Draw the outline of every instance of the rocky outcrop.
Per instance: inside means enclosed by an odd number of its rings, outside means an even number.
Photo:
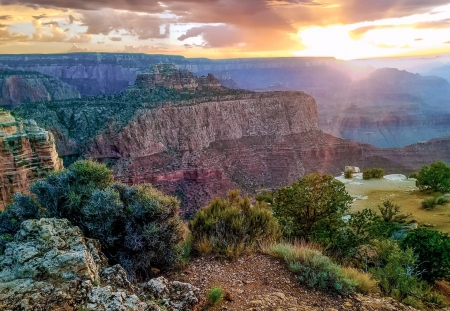
[[[187,90],[191,91],[206,88],[220,88],[221,85],[217,79],[211,74],[197,78],[193,74],[193,73],[186,70],[177,69],[175,65],[170,64],[154,65],[150,70],[138,75],[135,82],[135,86],[138,88],[145,88],[152,89],[160,87],[178,90]]]
[[[20,104],[30,102],[44,101],[59,100],[71,98],[80,98],[80,93],[72,86],[67,84],[56,78],[36,72],[28,72],[5,70],[0,69],[0,106],[11,108]]]
[[[198,289],[189,284],[178,282],[170,282],[161,277],[142,284],[134,285],[128,282],[124,269],[118,265],[107,268],[107,262],[100,250],[99,244],[94,240],[84,238],[78,227],[72,226],[68,220],[48,219],[29,220],[22,223],[20,231],[16,234],[13,241],[7,244],[4,254],[0,255],[0,309],[5,311],[20,310],[87,310],[116,311],[120,310],[157,311],[169,309],[181,311],[194,310],[199,302]]]
[[[12,195],[16,192],[21,192],[28,193],[30,185],[36,180],[43,177],[49,172],[62,169],[62,163],[57,154],[53,135],[49,132],[39,128],[34,120],[26,120],[16,119],[8,111],[0,109],[0,151],[1,155],[0,160],[0,210],[3,210],[5,206],[12,199]]]

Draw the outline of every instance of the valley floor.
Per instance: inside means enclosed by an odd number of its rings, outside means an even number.
[[[402,175],[388,175],[381,179],[362,180],[362,174],[356,174],[354,178],[346,180],[343,176],[336,178],[346,184],[346,189],[352,197],[356,198],[352,206],[352,211],[359,211],[365,208],[369,208],[378,213],[378,207],[384,200],[388,199],[401,207],[401,213],[406,214],[411,214],[407,221],[415,221],[420,225],[431,227],[450,234],[450,204],[439,206],[431,210],[421,209],[421,201],[434,195],[418,191],[418,189],[415,185],[415,179],[407,179]]]

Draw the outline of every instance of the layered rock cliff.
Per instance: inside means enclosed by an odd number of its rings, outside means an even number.
[[[353,142],[328,135],[318,129],[317,107],[314,98],[302,92],[255,92],[228,89],[218,86],[212,77],[195,78],[184,71],[174,72],[172,67],[165,75],[161,70],[153,70],[138,79],[138,84],[119,95],[53,103],[40,103],[17,109],[17,113],[28,117],[32,116],[56,135],[58,150],[67,160],[81,156],[97,159],[106,163],[112,167],[118,179],[126,183],[152,182],[156,187],[181,198],[183,210],[187,217],[206,204],[215,196],[225,194],[228,189],[239,188],[250,193],[260,189],[284,186],[311,172],[339,174],[346,165],[355,165],[362,168],[383,167],[389,172],[410,173],[439,156],[448,157],[443,153],[427,153],[421,156],[419,161],[414,160],[414,148],[407,152],[402,149],[377,149],[370,145]],[[214,81],[205,87],[204,81]]]
[[[71,98],[80,98],[80,94],[74,87],[63,82],[53,77],[36,72],[29,72],[15,71],[0,69],[0,106],[7,108],[12,108],[22,103],[44,101],[59,100]]]
[[[14,193],[19,192],[27,193],[29,188],[34,181],[45,176],[50,171],[62,169],[62,162],[59,158],[56,150],[53,135],[49,132],[39,128],[33,120],[21,120],[14,117],[7,111],[0,108],[0,151],[1,155],[0,160],[0,210],[3,210],[6,204],[10,202]]]

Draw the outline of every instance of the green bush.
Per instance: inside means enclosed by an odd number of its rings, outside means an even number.
[[[274,256],[282,258],[287,262],[290,268],[297,276],[300,281],[310,287],[317,288],[323,290],[333,290],[341,294],[346,295],[354,291],[357,286],[357,283],[346,276],[346,274],[342,272],[340,266],[332,262],[330,258],[322,254],[322,252],[316,248],[305,245],[276,244],[271,247],[270,252]]]
[[[239,191],[229,191],[227,199],[215,198],[212,203],[198,212],[195,217],[189,224],[189,228],[192,233],[194,247],[201,252],[214,252],[227,257],[237,256],[246,249],[253,249],[257,243],[268,242],[278,239],[281,234],[277,221],[266,203],[257,201],[253,207],[247,195],[243,198],[239,195]]]
[[[427,190],[427,189],[438,192],[446,192],[450,191],[450,166],[441,161],[437,162],[433,162],[428,166],[424,165],[419,173],[415,174],[416,179],[416,186],[421,190]]]
[[[298,238],[311,239],[315,231],[319,230],[323,233],[330,232],[328,233],[333,234],[343,226],[343,222],[342,218],[348,211],[353,200],[347,192],[343,183],[338,181],[331,175],[322,175],[315,173],[306,176],[289,186],[279,189],[274,198],[273,210],[281,225],[283,232],[287,237],[294,238]]]
[[[206,295],[207,297],[207,304],[210,306],[215,306],[219,304],[222,301],[223,297],[223,289],[219,286],[213,286],[208,290]]]
[[[86,237],[99,240],[102,246],[102,250],[112,263],[120,263],[128,273],[130,280],[145,280],[151,276],[151,267],[156,267],[162,269],[172,266],[181,261],[181,248],[177,245],[183,239],[184,227],[178,216],[179,203],[175,198],[164,195],[147,184],[131,187],[113,183],[113,173],[103,165],[90,161],[79,161],[70,166],[67,170],[51,174],[44,180],[35,182],[30,189],[36,200],[37,204],[26,196],[14,200],[13,211],[18,207],[23,208],[34,204],[34,211],[38,210],[38,206],[43,209],[37,217],[44,215],[48,217],[66,218],[81,229]]]
[[[441,305],[443,300],[441,296],[434,292],[428,284],[420,279],[422,267],[418,264],[412,248],[401,249],[399,245],[394,241],[388,240],[378,241],[373,252],[377,254],[371,258],[371,265],[373,266],[370,270],[373,276],[379,283],[379,287],[383,294],[394,298],[404,303],[419,307],[423,303],[427,305],[432,305],[440,301]]]
[[[448,234],[437,231],[424,228],[419,228],[408,233],[406,237],[401,243],[402,248],[406,249],[410,248],[414,250],[414,253],[417,257],[418,262],[422,271],[421,278],[431,283],[446,278],[450,276],[450,237]]]
[[[349,179],[353,178],[353,172],[350,170],[346,170],[344,173],[344,177],[347,179]]]
[[[363,171],[363,179],[368,180],[373,178],[378,179],[382,179],[385,173],[385,172],[383,169],[379,168],[372,168]]]
[[[421,207],[425,209],[433,209],[437,206],[439,205],[443,205],[447,204],[449,200],[447,197],[443,196],[436,196],[438,197],[428,198],[426,199],[421,202]]]

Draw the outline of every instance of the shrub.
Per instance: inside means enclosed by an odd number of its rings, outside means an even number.
[[[416,186],[421,190],[425,190],[429,189],[433,191],[442,192],[446,192],[450,191],[450,166],[440,161],[438,162],[434,162],[427,166],[425,164],[419,172],[420,173],[415,174],[416,179]]]
[[[445,205],[449,201],[447,197],[443,196],[436,196],[438,197],[428,198],[426,199],[421,202],[421,207],[425,209],[434,209],[436,206],[441,205]]]
[[[381,216],[384,222],[389,223],[402,223],[406,220],[405,219],[411,216],[411,214],[405,215],[406,214],[401,214],[401,207],[397,204],[396,204],[389,200],[383,200],[382,205],[378,205],[378,208],[381,214]]]
[[[194,247],[199,251],[207,252],[211,251],[227,257],[237,256],[246,249],[253,249],[257,243],[272,241],[278,239],[281,234],[277,221],[266,203],[262,202],[257,202],[252,206],[250,200],[246,195],[244,198],[239,195],[239,191],[229,191],[227,199],[215,198],[211,204],[199,211],[193,220],[189,223],[189,227],[192,233]]]
[[[378,280],[379,287],[383,294],[390,296],[402,302],[419,307],[423,303],[431,305],[443,300],[441,299],[439,294],[433,292],[430,286],[419,278],[421,274],[421,268],[418,264],[412,249],[408,248],[403,251],[395,241],[385,240],[377,243],[375,249],[376,255],[372,259],[373,268],[370,269],[375,279]]]
[[[353,178],[353,172],[350,170],[346,170],[344,173],[344,177],[347,179],[349,179]]]
[[[223,289],[219,286],[212,286],[207,292],[207,304],[210,306],[215,306],[221,302],[223,297]]]
[[[373,178],[380,179],[384,177],[385,172],[383,169],[379,168],[372,168],[363,171],[363,179],[368,180]]]
[[[295,245],[285,244],[276,244],[271,247],[270,252],[274,256],[282,258],[287,262],[291,270],[295,273],[301,282],[311,287],[318,288],[322,290],[334,290],[341,294],[346,295],[354,291],[357,286],[356,281],[352,280],[342,271],[340,266],[332,262],[330,258],[322,254],[321,250],[304,243]]]
[[[102,250],[111,262],[121,264],[127,272],[130,280],[143,280],[150,277],[151,266],[162,269],[175,265],[181,261],[181,249],[178,244],[183,238],[184,227],[178,216],[179,203],[175,198],[164,195],[147,184],[131,187],[118,184],[112,184],[113,180],[112,172],[103,165],[90,161],[79,161],[70,166],[67,170],[51,174],[44,180],[35,182],[30,189],[36,199],[37,203],[28,198],[14,199],[13,206],[29,206],[34,204],[34,211],[39,206],[43,208],[47,217],[66,218],[79,227],[87,237],[99,240],[102,246]]]
[[[433,283],[438,280],[448,277],[450,274],[450,235],[434,230],[422,228],[411,231],[401,243],[402,248],[406,249],[410,248],[413,249],[420,267],[423,270],[420,277],[428,282]]]
[[[320,228],[322,233],[326,231],[330,233],[336,232],[337,229],[342,227],[343,222],[342,218],[348,211],[353,200],[346,190],[344,184],[336,180],[330,175],[321,175],[316,173],[305,176],[300,180],[287,187],[279,189],[278,193],[274,196],[274,214],[278,219],[282,227],[283,232],[286,236],[298,238],[310,239],[316,229]]]

